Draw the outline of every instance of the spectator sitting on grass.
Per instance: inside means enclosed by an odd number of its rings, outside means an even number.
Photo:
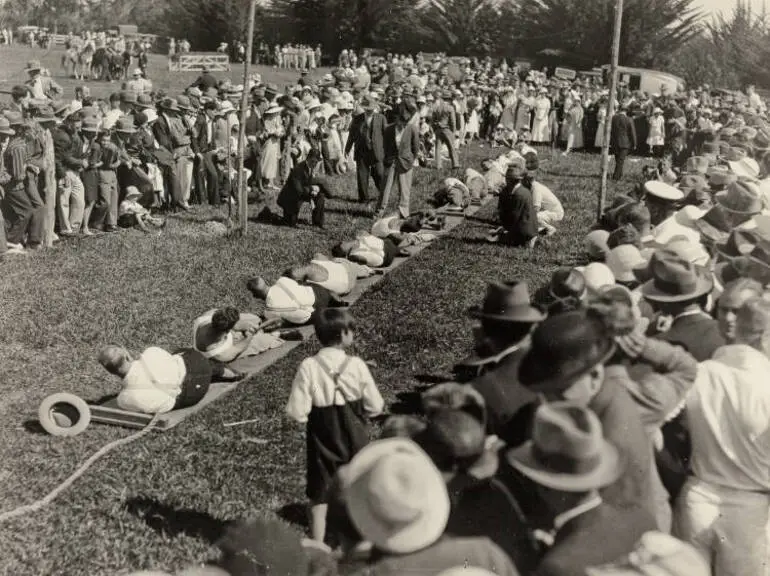
[[[112,345],[102,349],[98,357],[99,362],[109,373],[122,378],[123,388],[116,398],[120,409],[150,414],[163,413],[195,405],[204,397],[212,382],[234,381],[241,378],[242,374],[227,368],[222,364],[211,361],[198,351],[188,348],[179,350],[173,355],[158,347],[149,347],[135,360],[124,347]]]
[[[491,231],[486,240],[493,243],[502,243],[514,246],[524,246],[533,247],[537,239],[538,232],[537,217],[532,196],[531,179],[526,173],[526,165],[523,158],[516,158],[509,164],[506,174],[506,185],[500,193],[498,205],[498,215],[502,227]]]
[[[135,226],[148,233],[150,232],[147,224],[160,228],[165,227],[166,221],[162,218],[151,216],[150,212],[137,201],[142,196],[137,188],[133,186],[129,186],[126,190],[126,197],[120,205],[118,223],[122,228],[131,228]]]
[[[231,362],[238,358],[257,355],[269,349],[275,348],[283,344],[281,338],[273,334],[264,332],[262,320],[257,315],[246,313],[241,313],[235,308],[229,307],[218,309],[213,309],[196,319],[194,326],[193,347],[209,359],[224,363]]]

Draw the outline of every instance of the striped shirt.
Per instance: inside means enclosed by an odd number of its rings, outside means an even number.
[[[3,155],[3,163],[5,169],[11,177],[11,185],[19,185],[23,183],[26,174],[27,154],[27,144],[24,138],[16,136],[11,139]]]

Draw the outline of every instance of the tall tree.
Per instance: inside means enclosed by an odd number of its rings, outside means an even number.
[[[520,39],[519,46],[522,52],[532,56],[546,49],[559,50],[576,56],[578,60],[590,61],[597,65],[605,64],[609,60],[616,0],[528,0],[519,2],[515,33]],[[673,52],[697,34],[702,13],[695,7],[694,0],[626,0],[623,19],[623,32],[621,36],[620,57],[621,64],[653,67],[666,59],[666,55]]]
[[[496,20],[497,14],[495,3],[491,0],[430,0],[429,4],[422,11],[422,23],[428,35],[432,39],[436,49],[446,52],[451,55],[484,55],[490,52],[496,39],[490,37],[489,30],[484,29],[483,24]]]

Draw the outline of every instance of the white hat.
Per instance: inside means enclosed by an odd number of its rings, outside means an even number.
[[[158,116],[156,110],[153,108],[150,108],[143,110],[143,114],[146,116],[148,125],[150,123],[158,120]]]
[[[635,281],[635,277],[632,269],[646,265],[646,260],[641,254],[638,248],[629,244],[624,244],[611,249],[606,258],[606,265],[613,275],[615,280],[625,282]]]
[[[687,238],[682,236],[675,236],[668,241],[665,247],[674,252],[682,259],[691,263],[702,267],[706,267],[710,260],[710,256],[702,244],[694,242]]]
[[[270,115],[280,113],[283,109],[282,107],[275,104],[271,104],[269,108],[263,113],[266,115]]]
[[[681,201],[684,197],[684,193],[673,186],[657,180],[649,181],[644,184],[644,188],[647,194],[663,200],[672,201]]]
[[[708,211],[708,210],[691,205],[687,205],[678,210],[675,215],[675,219],[678,224],[691,228],[695,231],[695,221],[703,217]]]
[[[308,103],[306,107],[307,110],[309,111],[316,108],[320,108],[321,106],[320,100],[317,98],[312,98]]]
[[[221,103],[218,113],[221,115],[224,115],[229,113],[235,111],[235,107],[234,107],[233,103],[228,100],[226,100]]]
[[[586,281],[586,285],[590,290],[597,291],[605,286],[615,284],[615,278],[613,272],[606,264],[598,262],[594,262],[582,267],[576,267],[575,269],[582,273]]]
[[[142,194],[140,192],[137,187],[133,186],[128,186],[126,189],[125,199],[127,199],[141,197]]]
[[[757,161],[752,158],[745,157],[740,160],[728,162],[731,170],[734,173],[739,177],[750,178],[755,179],[759,177],[760,169]]]
[[[435,543],[445,531],[450,511],[450,502],[445,482],[441,474],[426,453],[410,440],[393,438],[370,443],[354,456],[350,463],[339,471],[347,510],[353,524],[365,540],[371,542],[378,550],[399,554],[407,554],[421,550]]]
[[[140,68],[136,68],[135,70],[134,68],[132,75],[135,76],[142,76],[143,74],[142,70]]]

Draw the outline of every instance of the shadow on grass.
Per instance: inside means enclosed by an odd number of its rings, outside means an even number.
[[[294,502],[283,506],[277,511],[277,515],[282,519],[288,523],[301,528],[305,530],[309,529],[308,509],[306,503],[298,502]]]
[[[172,506],[158,502],[149,498],[138,497],[127,500],[124,507],[129,513],[141,519],[154,531],[168,537],[174,537],[181,534],[200,539],[212,544],[219,540],[230,523],[219,520],[207,513],[189,509],[178,509]]]
[[[48,434],[43,428],[38,419],[31,419],[24,421],[22,425],[25,431],[32,434],[42,435],[46,435]]]
[[[371,208],[361,205],[356,202],[356,203],[348,207],[329,207],[325,208],[325,213],[334,213],[357,217],[368,218],[372,217],[373,213]]]

